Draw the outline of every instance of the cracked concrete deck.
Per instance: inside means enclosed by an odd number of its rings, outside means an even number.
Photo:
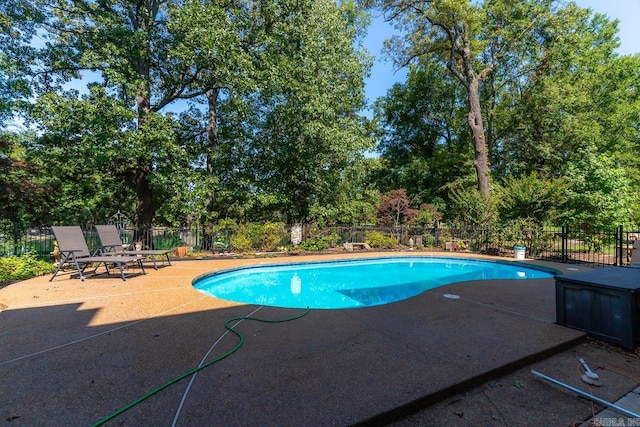
[[[507,425],[509,419],[518,419],[518,425],[565,425],[590,417],[591,405],[572,394],[526,375],[503,387],[489,386],[534,368],[575,385],[581,383],[573,365],[579,357],[599,358],[631,373],[640,373],[640,367],[625,364],[630,355],[591,348],[582,332],[556,325],[554,279],[515,281],[480,281],[457,283],[429,291],[413,298],[382,306],[348,310],[313,310],[298,320],[281,323],[263,323],[244,319],[235,328],[244,336],[244,345],[229,357],[179,381],[117,415],[105,425],[150,425],[325,426],[398,424],[402,425]],[[209,272],[242,265],[376,256],[375,252],[354,254],[253,259],[176,260],[173,265],[122,281],[115,277],[94,277],[83,282],[65,275],[48,282],[48,276],[12,284],[0,290],[0,372],[0,425],[25,426],[91,425],[101,421],[163,385],[234,349],[239,339],[224,328],[229,318],[248,316],[266,319],[284,319],[303,313],[299,310],[236,304],[203,295],[191,287],[193,278]],[[600,391],[614,401],[633,389],[634,385],[613,377]],[[496,402],[503,398],[507,404],[492,415],[488,424],[481,419],[487,407],[500,408]],[[483,407],[472,394],[479,389],[482,396],[497,396]],[[537,263],[569,273],[564,264]],[[443,298],[446,293],[460,295],[459,299]],[[382,255],[427,255],[412,253]],[[465,409],[451,410],[456,404]]]

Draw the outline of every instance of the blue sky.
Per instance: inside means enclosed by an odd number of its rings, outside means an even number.
[[[396,82],[404,81],[406,74],[406,70],[396,70],[393,65],[382,56],[381,51],[384,40],[393,34],[393,27],[381,19],[374,18],[365,41],[365,45],[369,50],[371,55],[376,57],[370,78],[366,80],[366,95],[369,103],[373,102],[377,98],[385,95],[387,90]],[[640,52],[640,26],[637,21],[640,16],[640,0],[574,0],[577,5],[584,8],[590,8],[595,12],[605,14],[610,18],[620,20],[618,25],[620,42],[619,54],[632,54]]]

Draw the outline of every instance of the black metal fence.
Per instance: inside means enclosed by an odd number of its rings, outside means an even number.
[[[396,237],[399,244],[421,248],[434,248],[453,251],[460,250],[469,250],[473,252],[499,256],[513,256],[515,245],[524,245],[527,258],[555,261],[563,263],[585,264],[595,267],[610,265],[626,265],[630,263],[633,244],[640,236],[640,228],[625,230],[620,226],[612,230],[588,230],[576,229],[565,226],[521,230],[519,238],[515,238],[512,231],[499,228],[449,227],[420,228],[408,227],[382,228],[372,226],[336,227],[336,229],[343,242],[364,242],[368,232],[377,231]]]
[[[129,227],[122,227],[118,228],[123,245],[130,245],[141,241],[144,247],[156,249],[170,249],[182,246],[187,246],[193,250],[200,250],[206,247],[212,252],[230,251],[230,233],[218,233],[210,234],[204,233],[202,227],[196,225],[191,227],[170,228],[166,227],[154,227],[150,229],[140,229]],[[37,257],[45,259],[50,258],[54,248],[55,237],[50,227],[31,227],[23,230],[13,224],[0,222],[0,256],[21,255],[27,253],[34,253]],[[89,250],[93,252],[100,247],[100,241],[96,231],[93,227],[83,227],[83,231]]]
[[[464,250],[498,256],[513,256],[515,245],[526,246],[526,257],[566,263],[578,263],[596,267],[608,265],[625,265],[630,263],[633,242],[640,237],[640,230],[636,228],[626,230],[621,227],[605,231],[581,230],[564,226],[520,230],[517,237],[506,229],[445,226],[431,228],[358,226],[340,226],[322,230],[323,233],[333,233],[337,236],[335,244],[339,246],[346,242],[365,242],[376,232],[394,238],[398,245],[428,250]],[[192,251],[221,252],[231,252],[231,233],[209,233],[200,225],[177,228],[154,227],[145,231],[129,227],[119,228],[123,244],[143,242],[146,247],[158,249],[169,249],[180,246],[188,246]],[[17,255],[32,253],[43,259],[51,258],[54,239],[50,227],[34,227],[22,229],[14,224],[0,221],[0,256]],[[84,232],[90,251],[98,248],[100,244],[95,230],[91,227],[85,227]],[[283,241],[282,246],[291,244],[287,241]],[[311,238],[306,231],[303,236]]]

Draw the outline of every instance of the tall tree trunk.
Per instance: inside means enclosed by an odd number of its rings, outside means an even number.
[[[152,246],[150,235],[154,214],[153,201],[153,194],[148,177],[152,169],[152,165],[148,159],[138,158],[132,172],[136,193],[136,207],[135,220],[137,227],[137,240],[142,242],[147,248]],[[145,132],[145,127],[151,112],[151,102],[149,96],[149,89],[145,84],[141,84],[136,100],[138,113],[138,132]],[[148,66],[142,66],[139,70],[140,74],[148,76],[149,72]]]
[[[476,171],[478,189],[483,198],[487,198],[490,194],[489,171],[489,163],[487,145],[485,138],[479,90],[480,83],[492,70],[492,66],[486,68],[477,75],[473,67],[473,58],[471,52],[471,44],[468,32],[464,31],[462,35],[462,45],[458,47],[458,52],[461,57],[463,74],[459,73],[451,61],[449,63],[449,70],[462,82],[466,89],[469,106],[468,122],[472,135],[474,150],[474,167]]]
[[[479,94],[479,80],[475,77],[470,83],[468,90],[468,98],[469,106],[468,123],[472,133],[474,149],[474,166],[477,176],[478,189],[483,197],[488,197],[490,193],[489,172],[489,164],[487,146],[485,138]]]
[[[138,159],[135,168],[134,180],[136,191],[136,221],[139,226],[151,226],[153,215],[151,202],[153,197],[151,188],[148,181],[147,176],[151,169],[151,165],[145,159]],[[138,132],[145,132],[145,126],[151,110],[149,97],[145,94],[141,94],[136,97],[138,112]]]
[[[140,156],[136,161],[134,175],[134,180],[136,192],[136,211],[135,218],[139,235],[137,239],[148,247],[152,247],[151,228],[155,213],[153,192],[149,180],[149,176],[152,170],[152,156]],[[136,103],[138,118],[137,131],[141,134],[139,140],[143,145],[147,144],[145,134],[150,115],[152,111],[151,102],[151,71],[152,63],[150,55],[153,50],[150,39],[146,38],[140,41],[139,51],[140,55],[133,58],[132,65],[137,75],[138,83],[136,90]],[[154,27],[154,21],[162,2],[158,0],[139,0],[134,13],[130,14],[132,24],[141,34],[145,34]]]
[[[151,170],[151,166],[144,161],[140,160],[138,163],[134,173],[134,179],[136,191],[136,222],[139,227],[146,228],[150,228],[153,221],[153,193],[148,180],[147,177]]]
[[[218,87],[207,91],[206,95],[208,102],[208,121],[206,131],[207,131],[206,166],[208,174],[213,175],[216,173],[214,161],[215,154],[218,144],[217,119],[217,107],[220,90]],[[214,190],[210,189],[208,196],[205,202],[205,208],[207,213],[212,213],[213,209],[214,195],[215,197]]]
[[[207,91],[206,95],[208,102],[208,120],[206,130],[207,134],[206,163],[207,172],[211,177],[216,173],[216,169],[214,160],[218,144],[217,119],[217,107],[220,88],[214,88]],[[213,213],[214,207],[215,193],[213,188],[210,188],[205,203],[205,211],[208,217]],[[204,227],[205,230],[204,235],[203,249],[215,249],[213,242],[215,236],[209,234],[208,227]]]

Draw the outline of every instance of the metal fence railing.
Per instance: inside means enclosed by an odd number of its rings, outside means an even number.
[[[21,255],[27,253],[33,253],[42,258],[46,258],[53,250],[53,236],[50,227],[31,227],[27,229],[22,229],[12,223],[4,222],[0,222],[0,256],[17,255]]]
[[[145,248],[162,249],[170,249],[181,246],[187,246],[193,250],[200,250],[205,249],[214,252],[226,251],[230,250],[230,238],[229,233],[205,233],[201,226],[172,228],[164,227],[154,227],[150,229],[138,229],[129,227],[119,228],[122,244],[134,244],[140,241]],[[10,224],[0,222],[0,256],[21,255],[27,253],[35,254],[39,258],[46,259],[50,257],[54,247],[55,238],[50,227],[30,227],[25,230]],[[96,231],[93,227],[82,227],[89,250],[93,253],[100,245],[100,241]]]
[[[625,230],[620,226],[612,230],[582,230],[564,226],[543,230],[535,235],[529,241],[527,245],[528,255],[532,258],[536,258],[567,263],[585,264],[596,267],[610,265],[628,265],[631,261],[631,255],[634,241],[640,237],[639,229]]]
[[[394,238],[399,245],[430,249],[466,249],[474,252],[494,255],[513,256],[515,244],[526,246],[526,257],[566,263],[579,263],[597,267],[608,265],[626,265],[630,263],[633,244],[640,236],[640,230],[636,228],[626,230],[620,227],[610,230],[601,231],[574,229],[567,226],[530,229],[523,229],[519,240],[515,240],[513,235],[500,228],[486,228],[443,226],[430,228],[362,226],[338,226],[320,230],[303,228],[303,239],[312,238],[319,232],[336,236],[333,240],[337,247],[346,242],[362,243],[368,240],[372,232],[377,232]],[[129,226],[119,228],[123,244],[141,243],[145,248],[164,249],[186,246],[195,251],[215,252],[230,252],[232,248],[232,236],[230,232],[212,232],[197,224],[187,227],[172,228],[164,227],[154,227],[150,229],[140,229]],[[50,259],[54,244],[54,237],[49,227],[39,227],[21,228],[12,223],[0,220],[0,256],[17,255],[32,253],[43,259]],[[92,227],[83,227],[89,250],[97,249],[100,244],[97,234]],[[291,245],[284,236],[281,246]]]

